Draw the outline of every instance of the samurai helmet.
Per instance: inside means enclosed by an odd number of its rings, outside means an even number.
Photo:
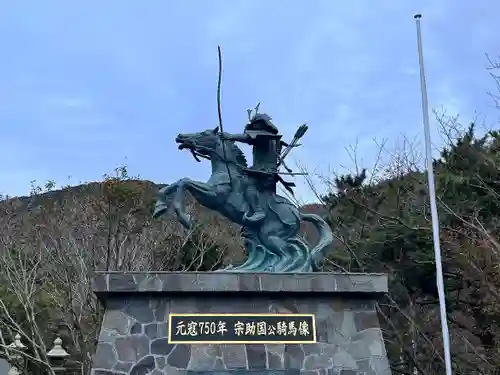
[[[256,113],[251,119],[249,124],[246,125],[245,130],[260,131],[258,130],[266,131],[273,134],[278,134],[278,128],[270,121],[272,120],[270,116],[264,113]]]

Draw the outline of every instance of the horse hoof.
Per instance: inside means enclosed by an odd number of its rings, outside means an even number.
[[[189,214],[185,214],[181,216],[181,222],[184,227],[189,230],[190,228],[191,230],[192,223],[192,219],[190,215]]]
[[[152,218],[157,218],[163,214],[167,211],[168,207],[167,207],[163,205],[161,206],[156,207],[152,215],[154,217]]]

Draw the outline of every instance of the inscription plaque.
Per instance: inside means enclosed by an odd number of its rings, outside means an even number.
[[[168,342],[172,344],[260,344],[295,344],[316,343],[316,330],[314,314],[177,314],[169,314],[168,335]]]

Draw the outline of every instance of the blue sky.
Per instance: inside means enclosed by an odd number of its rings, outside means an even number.
[[[325,173],[330,170],[340,171],[351,163],[344,147],[358,143],[358,151],[366,166],[371,166],[376,148],[373,138],[394,140],[402,134],[412,137],[421,133],[421,113],[414,13],[423,12],[423,37],[430,106],[461,114],[464,119],[472,118],[475,113],[495,122],[497,114],[485,92],[495,87],[486,70],[485,53],[500,54],[497,26],[500,2],[492,0],[460,1],[455,0],[303,1],[224,0],[196,1],[149,0],[21,1],[3,1],[0,16],[0,124],[2,141],[0,148],[0,192],[20,196],[29,192],[31,180],[67,182],[96,181],[119,165],[127,164],[131,173],[156,182],[168,183],[185,176],[206,181],[210,165],[195,162],[189,153],[178,151],[174,139],[176,134],[212,128],[217,124],[216,87],[217,79],[217,44],[222,46],[224,67],[222,100],[225,131],[241,132],[247,117],[246,110],[261,101],[261,110],[270,114],[287,139],[299,124],[307,122],[310,128],[302,149],[294,151],[294,159],[310,169]],[[307,201],[312,196],[298,177],[298,196]]]

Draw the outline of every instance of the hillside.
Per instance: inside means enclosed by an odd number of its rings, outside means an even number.
[[[0,228],[1,238],[17,246],[21,243],[46,247],[53,244],[55,238],[59,236],[59,241],[70,239],[78,242],[80,246],[112,253],[109,269],[145,269],[146,265],[135,266],[130,258],[128,265],[123,258],[132,253],[137,257],[139,253],[155,253],[157,257],[179,257],[189,246],[208,247],[217,244],[220,259],[212,265],[200,265],[201,269],[214,268],[233,262],[241,262],[244,258],[243,247],[238,228],[217,213],[209,210],[199,204],[187,193],[186,199],[188,210],[196,221],[194,229],[189,233],[181,227],[172,213],[156,220],[151,219],[151,211],[155,201],[156,193],[165,185],[158,185],[152,182],[121,177],[98,183],[92,183],[39,193],[26,197],[17,197],[2,201],[0,205]],[[182,266],[176,262],[171,263],[152,257],[146,269],[159,270],[183,270]],[[310,224],[303,224],[303,235],[313,244],[317,239],[317,233]],[[304,212],[326,214],[325,209],[320,204],[303,206]]]
[[[222,262],[232,261],[233,257],[241,257],[241,243],[235,241],[239,236],[239,230],[215,213],[209,211],[195,202],[190,196],[186,196],[188,209],[196,220],[195,228],[189,233],[178,224],[172,214],[158,220],[151,220],[151,212],[157,191],[163,186],[147,181],[117,178],[100,183],[93,183],[46,192],[26,197],[13,198],[1,203],[0,219],[2,237],[10,239],[12,244],[24,243],[31,247],[35,244],[42,247],[61,246],[63,241],[71,241],[74,245],[90,251],[100,252],[103,258],[110,252],[110,265],[98,263],[99,268],[108,268],[112,270],[127,269],[181,270],[185,266],[180,259],[191,245],[199,247],[202,252],[216,242],[223,255]]]

